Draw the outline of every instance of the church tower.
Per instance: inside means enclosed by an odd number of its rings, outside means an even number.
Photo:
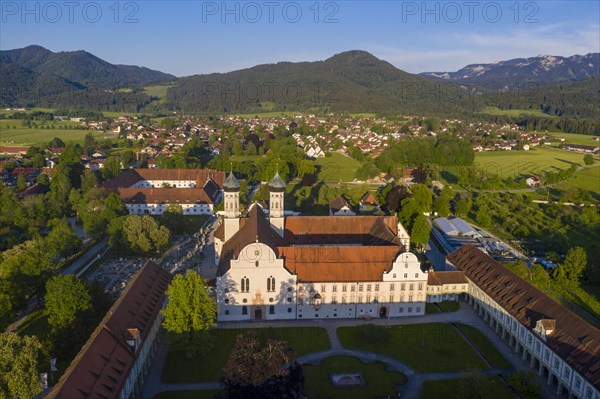
[[[277,172],[275,176],[268,183],[270,192],[269,215],[270,222],[273,229],[277,231],[279,235],[283,237],[284,231],[284,195],[286,188],[286,184]]]
[[[231,171],[223,184],[224,198],[224,239],[226,243],[239,229],[240,207],[240,202],[239,198],[240,194],[240,184]]]

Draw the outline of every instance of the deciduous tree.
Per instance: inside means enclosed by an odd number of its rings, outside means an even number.
[[[0,399],[10,399],[14,398],[27,399],[31,398],[41,392],[42,388],[39,377],[37,366],[38,354],[41,348],[39,340],[34,336],[29,336],[21,337],[15,333],[9,332],[2,333],[0,335]]]
[[[91,297],[84,282],[71,274],[69,275],[61,275],[53,277],[47,282],[46,287],[47,292],[45,297],[46,307],[46,312],[48,316],[48,323],[53,327],[57,329],[67,328],[73,325],[80,313],[91,308]]]
[[[162,311],[164,316],[163,327],[169,331],[171,340],[176,347],[187,351],[190,355],[204,353],[212,347],[212,336],[209,330],[216,325],[217,306],[213,298],[208,294],[206,284],[202,277],[193,271],[188,271],[185,275],[177,274],[169,286],[166,294],[168,299],[167,307]]]

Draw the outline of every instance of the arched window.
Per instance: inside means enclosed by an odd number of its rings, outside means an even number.
[[[249,280],[247,277],[243,277],[241,280],[241,292],[249,292]]]
[[[247,306],[243,306],[242,309],[242,315],[247,315],[248,313]]]
[[[272,276],[271,276],[267,278],[267,292],[274,292],[275,290],[275,278]]]
[[[274,305],[270,305],[269,308],[269,314],[274,314],[275,312],[275,310]]]

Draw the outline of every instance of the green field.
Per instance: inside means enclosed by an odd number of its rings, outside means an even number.
[[[485,337],[481,331],[471,326],[459,323],[455,325],[479,350],[485,357],[495,368],[506,369],[511,369],[512,366],[490,341]]]
[[[297,328],[264,328],[238,330],[234,329],[222,329],[214,330],[215,336],[215,346],[206,357],[198,356],[189,359],[184,352],[176,351],[169,351],[164,369],[161,378],[163,382],[172,383],[208,382],[217,381],[222,377],[224,367],[238,335],[250,331],[255,331],[261,339],[272,338],[286,341],[293,350],[295,355],[299,356],[309,353],[323,351],[331,348],[325,329],[308,327]]]
[[[540,110],[531,110],[519,109],[503,110],[496,107],[486,106],[482,111],[482,113],[493,115],[517,116],[524,115],[531,115],[544,117],[551,118],[556,116],[544,113]]]
[[[348,156],[336,152],[332,152],[332,157],[327,157],[317,158],[315,161],[315,165],[317,169],[317,181],[332,182],[337,182],[341,181],[344,182],[353,181],[355,178],[356,171],[362,164],[358,161]]]
[[[476,370],[483,370],[488,368],[484,362],[473,349],[462,337],[452,325],[443,323],[431,323],[427,324],[405,325],[394,326],[386,329],[389,333],[389,340],[385,342],[367,342],[356,336],[357,327],[344,327],[338,328],[337,332],[341,343],[345,348],[363,350],[378,353],[395,358],[417,371],[429,373],[442,372]]]
[[[144,93],[149,96],[156,97],[160,99],[159,103],[162,103],[165,98],[166,98],[168,89],[174,85],[156,85],[154,86],[148,86],[144,88]]]
[[[102,132],[94,130],[64,129],[43,129],[25,128],[17,126],[17,129],[12,129],[0,128],[0,145],[9,146],[38,145],[46,144],[55,137],[62,139],[66,143],[83,143],[85,136],[90,133],[98,140],[108,138],[114,138],[113,132]]]
[[[506,151],[476,152],[474,165],[484,170],[490,174],[498,175],[503,178],[510,177],[524,177],[542,173],[545,171],[556,171],[569,168],[574,163],[578,165],[583,165],[583,155],[569,151],[552,148],[541,148],[537,147],[529,151]]]
[[[600,142],[592,140],[595,138],[598,138],[598,136],[578,134],[571,133],[555,132],[548,132],[547,134],[557,138],[564,138],[566,141],[560,143],[573,144],[578,144],[594,146],[600,146]],[[556,144],[559,145],[558,141]]]
[[[578,188],[590,191],[594,193],[600,194],[600,165],[599,165],[576,172],[574,175],[568,182],[567,184],[571,184]],[[561,189],[564,185],[558,185],[557,188]]]
[[[503,399],[514,399],[515,397],[511,390],[499,376],[482,376],[469,379],[436,380],[424,381],[419,399],[436,399],[440,398],[449,399],[458,399],[472,397]],[[481,392],[472,392],[474,383]]]
[[[307,396],[312,399],[344,399],[348,398],[359,399],[370,399],[380,397],[385,397],[396,394],[395,385],[404,385],[407,381],[406,376],[397,372],[391,372],[386,370],[386,365],[378,362],[375,363],[365,364],[356,358],[344,356],[326,358],[318,365],[304,365],[305,387]],[[330,375],[343,372],[358,372],[362,374],[365,385],[357,387],[334,387],[331,382]]]

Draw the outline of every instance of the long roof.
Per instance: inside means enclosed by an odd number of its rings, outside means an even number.
[[[133,278],[102,320],[47,398],[68,399],[101,398],[110,399],[118,397],[138,355],[140,349],[145,341],[162,306],[165,292],[172,276],[152,261],[148,261]],[[142,341],[135,353],[128,345],[126,340],[131,338],[132,328]]]
[[[541,291],[528,283],[500,263],[472,245],[467,244],[447,256],[447,260],[459,269],[463,271],[468,278],[524,326],[531,330],[535,328],[537,321],[544,319],[556,320],[556,329],[546,338],[546,344],[575,370],[598,389],[600,389],[600,330],[556,302]]]
[[[291,245],[350,244],[367,245],[401,245],[397,236],[398,232],[397,219],[393,216],[288,216],[285,220],[284,238]]]
[[[198,204],[196,203],[214,204],[217,199],[218,191],[211,191],[212,198],[204,188],[119,188],[115,190],[123,200],[124,203],[129,204]]]
[[[428,274],[428,286],[438,286],[452,284],[467,284],[468,282],[464,271],[444,271],[440,272],[430,271]]]
[[[212,169],[164,169],[148,168],[146,169],[128,169],[122,170],[120,174],[102,184],[103,188],[127,188],[141,180],[154,181],[197,181],[197,187],[201,187],[210,179],[214,181],[221,188],[225,180],[225,172]]]
[[[296,275],[299,282],[338,282],[381,281],[383,273],[390,271],[396,258],[404,249],[400,246],[333,246],[290,246],[278,248],[280,256],[285,260],[284,265],[287,270]]]

